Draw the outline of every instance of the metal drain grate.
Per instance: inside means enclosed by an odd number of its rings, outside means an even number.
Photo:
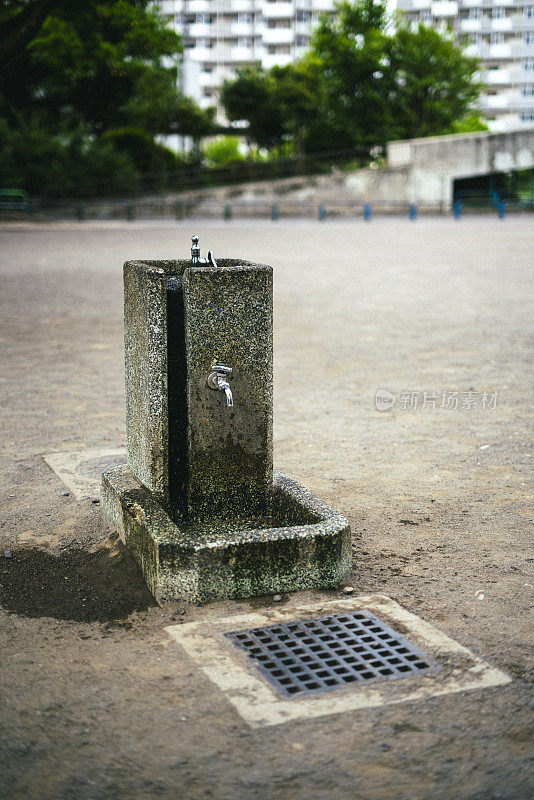
[[[256,663],[263,674],[285,695],[307,694],[326,691],[357,682],[380,678],[385,679],[401,677],[431,669],[436,669],[437,665],[411,643],[372,614],[364,611],[358,611],[316,619],[310,619],[225,634],[233,643],[245,651]]]

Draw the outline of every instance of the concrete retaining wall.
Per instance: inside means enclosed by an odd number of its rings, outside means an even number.
[[[380,213],[405,213],[410,203],[416,203],[420,213],[438,213],[448,211],[452,204],[454,179],[534,167],[534,125],[513,132],[499,133],[484,132],[388,142],[386,165],[377,169],[368,168],[347,172],[334,169],[330,175],[295,177],[271,181],[263,181],[143,198],[72,205],[71,214],[94,219],[200,215],[221,217],[225,206],[230,205],[232,216],[264,217],[270,215],[273,205],[281,216],[316,216],[321,205],[326,207],[328,215],[352,216],[362,213],[364,204],[369,203]]]

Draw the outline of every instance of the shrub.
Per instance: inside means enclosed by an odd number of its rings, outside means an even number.
[[[131,161],[125,154],[117,152],[111,145],[99,142],[81,128],[69,133],[53,136],[35,120],[20,120],[16,128],[8,124],[5,119],[0,119],[0,184],[9,188],[26,189],[31,195],[60,198],[73,197],[90,197],[132,193],[136,191],[139,183],[137,173]]]
[[[245,160],[245,158],[239,149],[239,141],[238,137],[224,136],[216,139],[205,146],[204,153],[206,164],[210,167],[223,167],[229,164]]]
[[[150,135],[141,129],[127,127],[125,128],[107,130],[100,138],[101,143],[112,146],[119,153],[126,154],[137,170],[146,189],[156,191],[166,188],[172,183],[174,173],[182,162],[172,151],[160,144],[156,143]]]

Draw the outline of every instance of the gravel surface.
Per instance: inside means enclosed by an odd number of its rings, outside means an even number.
[[[303,222],[15,224],[0,225],[2,313],[0,390],[2,422],[0,560],[0,797],[12,800],[201,800],[443,800],[526,800],[534,794],[532,762],[532,593],[534,588],[531,514],[532,396],[532,274],[534,226],[528,217],[497,219],[469,217],[457,222],[445,219]],[[505,686],[250,730],[223,695],[166,634],[164,626],[296,602],[287,596],[191,607],[180,604],[156,607],[127,552],[103,523],[97,503],[75,500],[41,457],[48,452],[123,446],[125,442],[122,333],[122,263],[125,259],[186,257],[192,233],[198,233],[203,251],[272,264],[275,271],[275,465],[350,517],[354,540],[354,593],[384,593],[514,678]],[[395,397],[392,409],[377,411],[374,393],[383,388]],[[299,600],[348,596],[341,592],[300,594]]]

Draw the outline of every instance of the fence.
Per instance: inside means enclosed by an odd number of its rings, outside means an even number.
[[[492,214],[503,218],[509,213],[534,212],[534,202],[523,201],[509,202],[504,201],[470,204],[465,200],[457,200],[452,207],[444,205],[427,205],[390,202],[379,204],[372,204],[361,201],[353,203],[331,202],[295,202],[274,198],[258,201],[223,200],[159,198],[130,198],[122,201],[84,202],[78,201],[33,209],[31,215],[0,211],[0,219],[72,219],[80,221],[173,219],[177,220],[199,218],[225,221],[255,219],[267,219],[275,222],[280,219],[315,219],[321,222],[334,219],[361,219],[371,223],[376,216],[401,216],[415,222],[420,216],[453,215],[457,220],[466,215],[478,213]]]

